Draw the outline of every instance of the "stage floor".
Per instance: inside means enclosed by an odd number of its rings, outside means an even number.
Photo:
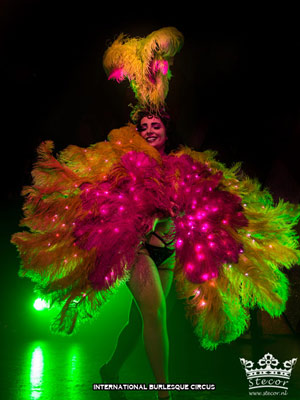
[[[107,355],[100,344],[66,339],[59,339],[55,338],[42,341],[19,341],[14,338],[10,340],[6,339],[6,345],[2,349],[1,366],[1,398],[8,400],[50,400],[54,399],[75,400],[110,399],[107,391],[93,391],[93,383],[102,384],[98,371],[101,365],[105,363]],[[218,399],[222,400],[239,399],[247,399],[253,397],[300,399],[300,362],[295,364],[290,381],[287,395],[269,395],[249,394],[248,385],[243,368],[238,358],[244,358],[255,363],[267,353],[271,353],[279,361],[281,366],[284,361],[297,358],[300,353],[299,337],[291,335],[274,335],[262,337],[258,342],[254,343],[250,338],[244,337],[227,346],[222,346],[214,352],[201,350],[192,351],[190,343],[182,343],[181,348],[170,339],[170,382],[176,384],[190,383],[201,384],[207,383],[215,385],[215,391],[201,391],[197,390],[181,391],[173,391],[173,398],[178,400],[191,399]],[[120,371],[120,381],[129,384],[146,384],[155,383],[144,350],[141,338],[136,348]],[[155,399],[155,392],[148,391],[125,391],[127,399]],[[251,392],[263,392],[262,388]]]

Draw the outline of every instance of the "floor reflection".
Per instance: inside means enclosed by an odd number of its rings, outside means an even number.
[[[2,376],[1,390],[3,399],[16,400],[50,400],[58,398],[74,400],[109,399],[108,393],[103,391],[92,391],[93,383],[102,383],[98,373],[100,367],[105,361],[100,344],[89,342],[75,342],[68,339],[62,340],[52,340],[11,343],[11,347],[5,349],[5,361]],[[248,387],[243,370],[239,362],[239,357],[244,357],[257,362],[256,356],[262,357],[268,351],[272,352],[281,362],[299,355],[299,337],[277,337],[262,341],[254,350],[252,340],[239,340],[233,345],[215,352],[207,352],[201,351],[197,354],[189,354],[186,359],[182,359],[179,352],[172,351],[170,374],[173,383],[216,383],[216,390],[212,392],[174,392],[173,400],[211,399],[230,400],[249,399]],[[153,377],[141,341],[121,370],[120,377],[123,383],[154,383]],[[293,370],[287,399],[299,399],[300,362]],[[127,399],[155,399],[155,394],[148,391],[144,392],[126,392]]]

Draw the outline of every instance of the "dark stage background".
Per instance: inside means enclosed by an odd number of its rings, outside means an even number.
[[[56,153],[71,143],[85,147],[93,143],[104,140],[111,129],[117,128],[128,122],[130,109],[127,104],[136,102],[127,82],[120,84],[107,80],[102,65],[102,56],[109,43],[121,32],[134,36],[144,36],[164,26],[175,26],[185,35],[185,43],[180,53],[175,57],[167,102],[174,123],[173,142],[175,148],[180,142],[200,151],[210,149],[218,151],[218,159],[229,166],[242,160],[245,173],[260,180],[263,186],[268,186],[276,201],[280,198],[299,204],[300,194],[299,142],[300,132],[300,102],[299,98],[300,34],[297,30],[287,30],[263,21],[261,25],[240,22],[239,26],[234,26],[227,20],[220,24],[204,12],[192,12],[161,15],[150,5],[147,11],[136,14],[125,10],[129,4],[116,15],[117,4],[95,7],[83,3],[79,5],[32,0],[27,2],[23,1],[2,2],[0,7],[1,83],[1,143],[2,147],[1,240],[1,307],[0,330],[3,339],[2,386],[8,399],[51,398],[50,394],[41,392],[39,396],[23,392],[26,379],[18,381],[21,389],[14,387],[16,376],[26,370],[22,355],[31,354],[35,341],[43,340],[56,347],[48,353],[62,355],[64,347],[76,342],[79,347],[88,345],[86,361],[94,375],[77,375],[77,392],[69,398],[106,398],[104,393],[86,393],[92,382],[100,381],[96,369],[109,358],[113,347],[106,348],[98,337],[100,330],[103,340],[109,340],[112,329],[115,338],[127,316],[130,296],[124,290],[124,309],[119,307],[116,302],[103,315],[103,319],[81,329],[75,339],[53,339],[48,332],[49,315],[37,313],[32,307],[34,296],[31,283],[17,277],[19,259],[16,250],[9,242],[11,234],[18,230],[22,201],[20,194],[22,186],[31,183],[30,171],[36,156],[36,147],[44,140],[54,140]],[[195,380],[205,381],[204,376],[209,376],[212,382],[220,380],[220,394],[223,387],[229,397],[235,395],[235,381],[241,379],[241,393],[248,397],[247,384],[237,358],[243,355],[243,341],[226,347],[214,353],[198,349],[189,324],[184,319],[182,305],[176,303],[175,294],[171,292],[170,303],[171,348],[180,356],[171,355],[173,376],[178,382],[185,381],[196,371]],[[263,335],[272,334],[272,352],[282,361],[299,355],[299,272],[297,268],[289,272],[291,280],[291,294],[285,318],[279,326],[265,322]],[[143,377],[153,382],[141,343],[128,365],[138,373],[137,360],[142,357]],[[264,356],[263,337],[260,342],[250,343],[246,352],[250,358]],[[227,376],[226,365],[231,356],[237,364],[233,374]],[[113,328],[104,323],[111,319],[118,320]],[[135,376],[124,373],[128,380],[139,381]],[[203,373],[203,359],[211,372]],[[112,317],[111,310],[118,310],[117,318]]]

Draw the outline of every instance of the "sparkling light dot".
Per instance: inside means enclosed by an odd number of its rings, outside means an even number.
[[[183,240],[182,239],[178,239],[176,243],[176,246],[177,248],[182,246],[183,242]]]
[[[193,264],[191,264],[189,263],[186,268],[187,268],[188,271],[193,271],[194,269],[194,268]]]

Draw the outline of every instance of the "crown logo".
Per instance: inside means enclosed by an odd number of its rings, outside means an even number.
[[[249,385],[249,389],[268,388],[272,388],[288,390],[287,384],[291,376],[292,370],[297,361],[297,358],[295,358],[288,360],[283,363],[284,368],[275,368],[279,365],[279,361],[271,354],[267,353],[258,361],[258,365],[262,368],[257,368],[253,369],[254,363],[243,358],[240,358],[240,362],[244,367],[246,375]]]

